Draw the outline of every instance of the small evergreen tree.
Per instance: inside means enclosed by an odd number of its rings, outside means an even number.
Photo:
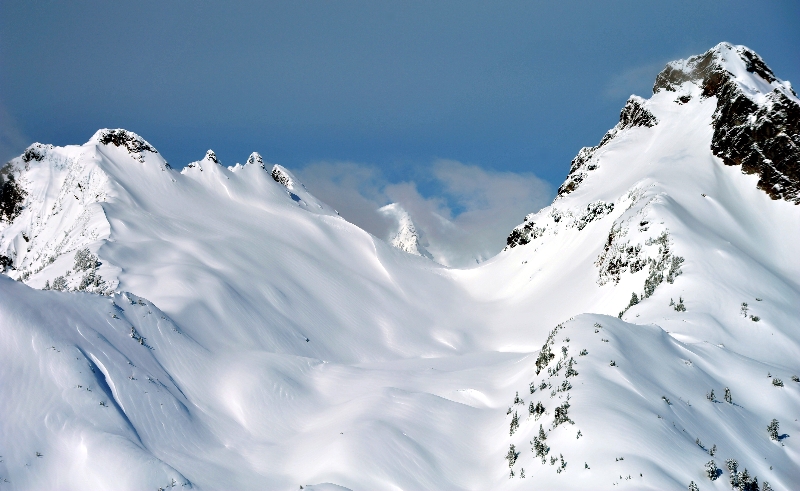
[[[688,491],[699,491],[699,489],[695,482],[693,481],[691,481],[688,487]]]
[[[707,477],[714,482],[718,478],[721,473],[716,464],[714,460],[711,460],[705,464],[705,469]]]
[[[734,459],[726,459],[726,466],[729,472],[729,481],[732,488],[737,489],[740,487],[740,483],[738,469],[738,462]]]
[[[777,441],[779,440],[779,423],[777,419],[773,419],[767,428],[768,433],[771,439]]]
[[[535,454],[535,456],[541,458],[542,464],[546,464],[546,456],[549,451],[549,448],[546,444],[547,437],[542,425],[540,423],[540,428],[538,436],[534,438],[531,442],[532,446],[532,450]]]
[[[51,284],[51,289],[54,290],[63,291],[68,289],[66,280],[64,276],[57,276],[53,281],[52,286]]]
[[[516,452],[515,445],[511,444],[509,449],[505,457],[506,460],[508,460],[508,464],[510,468],[514,466],[516,462],[519,455],[519,454],[520,453]]]
[[[529,408],[529,415],[534,415],[536,421],[545,411],[545,409],[540,400],[539,402],[537,402],[535,406],[534,406],[533,402],[530,403]]]
[[[553,426],[555,429],[559,424],[568,422],[575,424],[568,416],[568,410],[570,406],[569,402],[565,401],[562,405],[556,408],[555,411]]]
[[[510,424],[510,435],[511,437],[518,428],[519,428],[519,422],[518,413],[515,411],[512,417],[512,420]]]
[[[727,386],[724,390],[724,398],[725,402],[732,404],[732,398],[730,389]]]

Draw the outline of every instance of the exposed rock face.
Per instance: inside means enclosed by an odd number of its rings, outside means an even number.
[[[614,138],[619,132],[625,129],[635,127],[654,127],[659,121],[644,105],[645,100],[637,96],[631,96],[626,103],[620,114],[620,122],[605,134],[598,145],[593,147],[583,147],[572,161],[568,176],[563,184],[559,187],[558,192],[559,197],[570,193],[575,190],[588,174],[587,173],[597,168],[596,163],[592,163],[592,158],[597,150]]]
[[[28,147],[25,151],[22,156],[22,161],[27,164],[32,161],[42,161],[45,156],[47,151],[52,148],[52,145],[46,145],[39,143],[34,143]]]
[[[210,149],[207,151],[204,159],[214,163],[219,164],[220,163],[214,151]]]
[[[263,169],[265,169],[264,164],[264,162],[262,156],[257,152],[253,152],[248,158],[245,165],[249,165],[253,164],[258,165]]]
[[[294,183],[292,179],[286,171],[282,167],[275,165],[271,172],[271,176],[275,181],[289,189],[293,189]]]
[[[671,63],[657,76],[653,91],[679,91],[682,83],[691,82],[701,87],[703,97],[717,96],[717,107],[713,117],[714,130],[711,151],[727,165],[740,166],[743,173],[759,175],[758,187],[774,199],[783,199],[800,205],[800,105],[794,92],[788,85],[780,84],[772,71],[756,53],[742,46],[735,47],[725,42],[701,55]],[[766,93],[744,89],[730,69],[737,60],[742,63],[746,71],[756,75],[772,88]]]
[[[158,153],[156,149],[138,135],[132,132],[122,129],[107,129],[105,130],[100,130],[96,136],[99,143],[106,145],[112,144],[118,147],[123,146],[132,154],[140,154],[145,151],[153,153]]]
[[[774,199],[783,199],[800,205],[800,106],[778,90],[766,95],[767,103],[759,108],[743,94],[739,92],[734,84],[728,83],[721,87],[720,102],[714,117],[714,134],[711,147],[714,154],[719,157],[728,165],[740,165],[745,174],[759,174],[758,187]]]
[[[12,164],[8,163],[0,171],[0,222],[5,221],[9,223],[22,211],[23,203],[27,193],[17,182],[12,170]]]

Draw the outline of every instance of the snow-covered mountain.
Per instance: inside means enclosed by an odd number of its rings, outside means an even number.
[[[0,489],[153,489],[173,487],[208,489],[595,489],[796,489],[800,474],[800,310],[800,129],[800,99],[751,49],[722,43],[701,56],[671,63],[658,75],[651,98],[630,97],[619,120],[597,146],[581,149],[553,204],[529,216],[509,234],[507,250],[473,269],[449,269],[426,258],[410,217],[399,207],[383,210],[399,220],[393,246],[366,233],[314,197],[290,171],[253,153],[244,165],[222,167],[212,150],[178,173],[142,138],[126,130],[100,130],[84,145],[63,147],[35,144],[0,170],[0,332],[0,388]]]
[[[420,236],[413,222],[409,213],[398,203],[394,203],[381,207],[378,212],[390,218],[396,223],[396,230],[389,241],[391,245],[399,249],[414,255],[421,256],[433,260],[432,256],[422,244]]]

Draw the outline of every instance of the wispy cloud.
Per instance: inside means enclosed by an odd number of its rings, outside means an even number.
[[[652,87],[657,74],[664,68],[668,60],[664,60],[645,64],[629,68],[613,76],[608,82],[603,93],[606,98],[611,99],[617,99],[630,96],[632,94],[648,97],[651,93]]]
[[[0,165],[21,153],[31,142],[20,129],[16,120],[7,110],[4,104],[0,100]]]
[[[409,212],[428,249],[438,262],[452,266],[467,266],[494,256],[505,246],[505,239],[512,228],[521,222],[524,216],[545,206],[552,197],[549,185],[530,173],[499,172],[450,160],[437,160],[414,180],[390,182],[382,171],[374,166],[349,162],[316,162],[296,172],[313,194],[336,208],[348,220],[380,238],[388,240],[395,224],[377,209],[389,203],[398,203]],[[437,195],[425,195],[420,191],[420,187],[432,187],[441,190]]]

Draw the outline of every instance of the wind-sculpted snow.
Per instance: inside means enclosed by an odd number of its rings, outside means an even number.
[[[719,99],[683,74],[686,64],[676,63],[673,90],[664,87],[647,100],[631,96],[617,124],[597,146],[581,151],[559,197],[515,229],[504,252],[472,269],[450,269],[385,243],[342,219],[287,170],[252,152],[244,165],[222,166],[211,150],[178,173],[142,138],[123,130],[101,130],[85,145],[64,147],[36,144],[3,169],[18,188],[11,219],[0,222],[0,388],[0,489],[402,489],[690,489],[753,488],[792,490],[800,480],[799,436],[800,360],[800,208],[785,200],[773,200],[756,186],[762,176],[744,174],[715,155]],[[739,49],[748,60],[735,75],[739,87],[779,83],[763,63]],[[420,245],[409,219],[397,246]]]

